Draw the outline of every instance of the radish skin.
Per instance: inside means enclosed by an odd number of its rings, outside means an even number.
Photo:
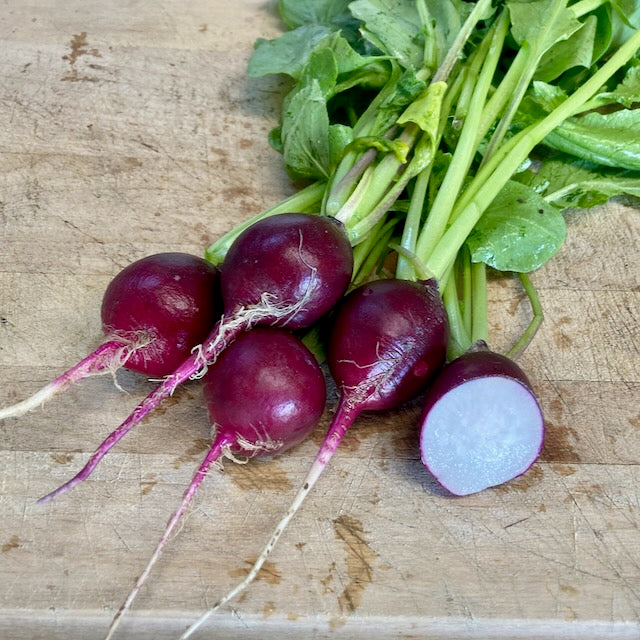
[[[302,342],[282,329],[268,328],[257,328],[240,336],[220,357],[204,377],[204,394],[213,428],[212,445],[196,472],[182,499],[181,503],[170,519],[160,541],[124,603],[114,617],[105,640],[111,640],[122,618],[129,609],[163,551],[177,525],[181,521],[211,466],[223,455],[236,462],[238,456],[256,457],[273,455],[285,451],[298,444],[309,435],[322,416],[326,401],[326,388],[324,376],[316,360]]]
[[[186,630],[180,640],[191,637],[215,611],[237,596],[253,582],[283,533],[326,468],[348,429],[363,410],[382,410],[395,407],[419,393],[443,365],[448,337],[448,319],[434,280],[421,283],[393,279],[376,281],[360,286],[347,295],[338,308],[329,341],[328,360],[330,370],[340,392],[338,405],[324,440],[290,507],[275,528],[269,540],[246,577],[218,601]]]
[[[28,398],[11,406],[0,409],[0,420],[21,415],[40,406],[72,385],[90,376],[116,372],[121,367],[152,376],[164,376],[171,372],[207,334],[211,326],[220,316],[222,311],[218,287],[219,273],[217,268],[201,258],[183,253],[161,253],[145,257],[127,266],[111,280],[103,296],[101,311],[102,328],[107,340],[93,352]]]
[[[98,447],[84,467],[70,480],[40,499],[38,503],[45,503],[70,490],[88,477],[110,449],[185,381],[202,377],[225,349],[243,333],[257,326],[279,326],[296,329],[311,325],[329,311],[342,296],[350,282],[353,266],[353,253],[342,224],[335,219],[316,215],[291,213],[275,215],[259,221],[246,229],[234,240],[220,268],[220,284],[225,313],[202,343],[136,407],[133,411]]]

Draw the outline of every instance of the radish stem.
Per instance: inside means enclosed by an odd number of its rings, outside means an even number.
[[[537,332],[544,318],[543,310],[536,290],[528,274],[524,273],[517,274],[529,300],[533,314],[531,321],[521,336],[505,355],[512,359],[517,359],[524,351],[528,346]]]

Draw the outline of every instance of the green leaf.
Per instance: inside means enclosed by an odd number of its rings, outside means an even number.
[[[350,73],[385,58],[380,56],[364,56],[354,50],[346,38],[342,36],[339,32],[334,32],[323,45],[330,48],[335,56],[338,67],[338,72],[340,75]]]
[[[383,52],[394,57],[403,68],[420,68],[426,65],[434,68],[441,62],[457,35],[468,13],[470,4],[457,0],[392,0],[356,0],[349,5],[353,15],[364,23],[361,31],[363,36]]]
[[[453,44],[460,30],[465,19],[471,10],[471,4],[453,0],[418,0],[416,4],[425,36],[424,65],[434,70],[441,64],[446,54]]]
[[[301,71],[307,63],[314,48],[330,34],[331,30],[325,26],[313,24],[299,27],[292,31],[287,32],[272,40],[258,39],[255,44],[255,49],[249,60],[247,69],[249,77],[258,77],[270,74],[287,74],[296,79],[300,76]]]
[[[413,69],[408,69],[403,71],[396,83],[388,92],[384,99],[380,101],[372,117],[373,122],[368,130],[368,135],[373,136],[382,136],[386,134],[390,127],[396,123],[397,118],[404,108],[405,108],[424,91],[427,85],[423,80],[419,79]]]
[[[275,150],[280,153],[284,153],[284,146],[282,142],[281,133],[281,127],[275,127],[271,129],[268,135],[268,141],[270,146]]]
[[[575,13],[566,7],[566,0],[511,0],[508,4],[512,24],[511,32],[518,45],[529,47],[533,61],[537,61],[558,42],[566,40],[582,27],[582,23],[576,18]]]
[[[427,87],[426,83],[418,77],[413,69],[407,69],[402,74],[398,80],[393,92],[390,93],[382,102],[378,109],[382,111],[390,111],[394,113],[407,106],[417,98]]]
[[[550,147],[589,161],[611,167],[635,170],[640,170],[640,110],[625,109],[606,114],[592,112],[580,117],[568,119],[545,138],[544,144]]]
[[[530,97],[539,105],[543,108],[546,113],[549,113],[559,106],[568,97],[565,91],[558,86],[542,82],[543,81],[534,81],[532,87],[530,94]]]
[[[326,178],[330,161],[329,132],[329,120],[326,103],[326,96],[318,80],[313,79],[285,97],[285,107],[281,130],[281,135],[286,169],[293,178]]]
[[[384,136],[363,136],[353,140],[349,148],[350,151],[356,151],[360,152],[372,148],[376,149],[384,154],[391,153],[402,163],[406,162],[410,147],[405,143],[400,140],[394,139],[390,139]]]
[[[424,93],[419,98],[415,99],[399,117],[398,124],[405,124],[413,122],[435,139],[436,138],[440,122],[442,107],[442,102],[447,89],[447,83],[443,81],[439,81],[429,85]]]
[[[609,3],[597,9],[592,15],[596,17],[597,22],[592,63],[593,64],[602,58],[609,49],[613,38],[613,11]]]
[[[332,50],[328,47],[321,47],[312,51],[307,64],[301,72],[299,84],[303,86],[314,81],[318,83],[324,95],[326,100],[330,99],[337,81],[338,73],[338,63]]]
[[[333,170],[338,164],[342,157],[345,149],[353,140],[353,131],[351,127],[339,124],[334,124],[329,127],[328,135],[329,153],[329,171]]]
[[[601,101],[602,104],[607,104],[612,102],[616,102],[630,109],[636,102],[640,102],[640,66],[630,67],[622,82],[612,91],[608,92],[604,92],[595,96],[595,99]]]
[[[285,24],[290,30],[305,25],[321,25],[339,27],[351,23],[353,19],[348,8],[350,0],[279,0],[278,5],[280,14]]]
[[[542,195],[549,202],[563,208],[587,208],[606,203],[610,198],[625,194],[640,198],[640,173],[606,168],[562,154],[555,154],[534,164],[532,168],[517,175],[515,179],[529,186]]]
[[[637,0],[610,0],[610,3],[621,20],[625,25],[633,29],[640,28],[640,2]]]
[[[351,13],[365,23],[361,30],[364,37],[386,54],[395,58],[402,67],[406,68],[411,67],[418,68],[422,66],[424,51],[424,35],[421,25],[420,16],[413,0],[356,0],[350,4]]]
[[[534,77],[545,82],[549,82],[555,79],[568,69],[578,66],[587,68],[591,66],[594,54],[597,24],[597,17],[592,15],[587,17],[582,26],[566,39],[559,41],[542,56]]]
[[[539,268],[557,252],[566,238],[566,227],[564,219],[559,210],[545,201],[542,197],[531,188],[518,182],[509,181],[495,199],[489,208],[483,215],[467,239],[467,243],[473,262],[483,262],[500,271],[530,272]]]
[[[613,9],[612,24],[612,34],[610,46],[610,51],[622,45],[633,33],[636,29],[640,28],[640,2],[637,0],[609,0]]]

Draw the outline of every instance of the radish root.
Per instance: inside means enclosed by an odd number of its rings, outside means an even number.
[[[320,477],[341,441],[347,429],[353,422],[359,412],[354,408],[350,407],[344,402],[340,402],[324,441],[291,505],[284,516],[277,525],[269,540],[245,578],[221,598],[180,636],[180,640],[185,640],[193,635],[207,620],[213,613],[240,594],[255,580],[264,564],[268,559],[281,536],[288,525],[302,505],[305,499]]]
[[[73,385],[88,377],[110,373],[113,375],[115,384],[118,389],[122,390],[115,378],[116,371],[124,366],[130,357],[139,349],[149,344],[151,339],[147,334],[140,334],[133,339],[115,334],[109,340],[102,344],[93,352],[29,397],[13,405],[0,409],[0,420],[12,417],[18,417],[41,406],[53,397]]]
[[[131,607],[140,590],[146,581],[153,567],[161,555],[166,545],[169,541],[176,527],[180,523],[192,501],[196,492],[210,469],[218,460],[223,451],[231,444],[230,438],[223,438],[214,443],[196,471],[183,497],[181,504],[171,517],[163,534],[156,548],[144,570],[138,578],[134,587],[123,604],[115,615],[108,630],[105,640],[111,640],[122,618]]]
[[[224,349],[244,331],[250,330],[258,322],[270,321],[274,325],[287,323],[282,319],[290,318],[303,309],[312,292],[316,271],[312,269],[310,280],[303,296],[293,304],[274,304],[272,294],[264,293],[259,303],[240,308],[237,312],[227,318],[223,316],[200,347],[192,350],[192,355],[179,366],[174,373],[165,378],[150,394],[139,403],[133,411],[98,447],[83,468],[71,479],[53,491],[38,500],[38,504],[43,504],[68,491],[87,478],[113,446],[152,411],[165,399],[173,394],[178,386],[190,379],[201,377],[206,369],[215,362]]]

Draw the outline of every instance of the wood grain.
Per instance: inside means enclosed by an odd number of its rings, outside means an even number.
[[[635,204],[614,202],[587,213],[569,214],[570,234],[562,253],[535,276],[547,319],[522,361],[546,409],[548,436],[542,458],[527,475],[507,485],[459,500],[444,496],[421,466],[415,444],[418,403],[378,416],[363,416],[272,557],[269,579],[261,579],[237,602],[214,617],[202,637],[235,638],[511,638],[640,638],[640,499],[637,491],[640,456],[639,256],[640,220]],[[284,85],[279,79],[248,80],[244,69],[255,38],[279,33],[272,1],[147,1],[23,3],[7,0],[0,14],[0,323],[0,405],[27,395],[97,345],[100,338],[98,310],[104,285],[129,261],[162,249],[198,252],[224,231],[294,191],[265,136],[275,122]],[[34,501],[76,471],[96,445],[150,389],[150,383],[126,371],[118,377],[127,394],[120,393],[109,378],[92,378],[37,412],[0,424],[0,637],[14,640],[99,638],[147,560],[197,464],[209,434],[198,385],[184,387],[166,406],[123,440],[82,487],[42,508]],[[311,440],[274,461],[210,474],[185,524],[155,569],[117,637],[143,639],[173,638],[209,604],[235,583],[285,509],[320,440],[328,415]],[[513,280],[494,279],[490,291],[492,340],[497,349],[509,346],[529,320],[527,304]]]

